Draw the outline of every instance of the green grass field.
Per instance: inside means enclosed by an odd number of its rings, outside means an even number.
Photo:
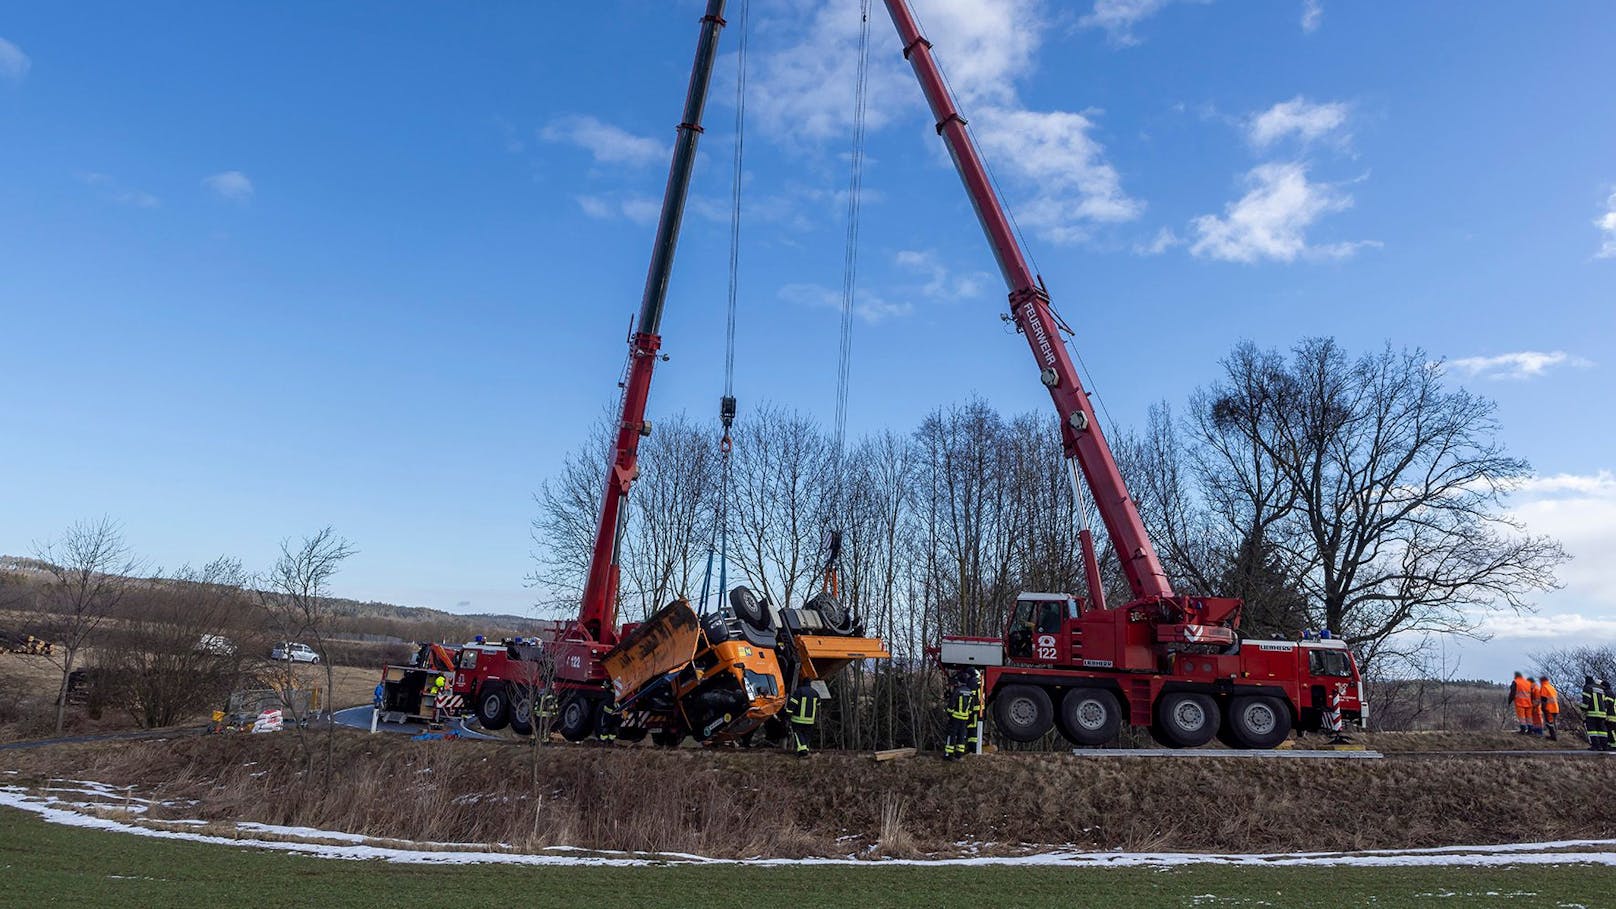
[[[855,905],[862,909],[890,906],[955,907],[1275,906],[1279,907],[1412,906],[1437,903],[1444,907],[1595,907],[1616,905],[1616,871],[1594,865],[1495,869],[1240,869],[1213,867],[1167,870],[1073,870],[997,867],[811,867],[752,869],[741,866],[679,866],[640,868],[521,868],[505,866],[432,867],[321,859],[257,850],[171,841],[52,825],[24,812],[0,808],[0,905],[100,907],[161,906],[169,909],[312,906],[324,909],[435,904],[618,907],[638,906],[723,907]]]

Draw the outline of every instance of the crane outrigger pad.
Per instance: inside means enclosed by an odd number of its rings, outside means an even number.
[[[642,623],[626,638],[604,656],[602,662],[611,680],[615,699],[620,702],[633,695],[649,682],[689,663],[694,656],[699,645],[700,622],[688,601],[681,599],[669,604]]]

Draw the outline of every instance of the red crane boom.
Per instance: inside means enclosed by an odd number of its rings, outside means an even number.
[[[1018,330],[1026,337],[1060,418],[1065,454],[1079,464],[1135,599],[1173,597],[1173,591],[1115,462],[1070,355],[1061,339],[1059,323],[1052,313],[1047,293],[1028,265],[1007,214],[950,93],[941,72],[906,0],[885,0],[902,42],[904,56],[912,65],[936,121],[936,130],[945,142],[991,246],[1009,291],[1010,311]],[[1085,542],[1090,597],[1098,600],[1101,595],[1091,544]]]

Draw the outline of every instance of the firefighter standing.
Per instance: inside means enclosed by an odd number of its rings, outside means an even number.
[[[965,744],[965,753],[974,754],[979,752],[979,741],[985,700],[984,677],[980,669],[973,669],[969,670],[972,687],[971,709],[967,721],[967,730]]]
[[[609,746],[614,745],[621,725],[621,708],[616,701],[612,700],[607,702],[602,708],[597,725],[597,736],[602,743]]]
[[[809,739],[817,719],[818,701],[818,693],[810,682],[802,681],[793,691],[788,703],[789,734],[787,744],[794,755],[801,757],[807,756],[810,752]]]
[[[972,704],[975,687],[973,673],[969,670],[961,670],[952,676],[947,700],[948,716],[947,737],[945,741],[945,760],[957,760],[963,758],[967,745],[967,726],[972,716]]]
[[[1530,734],[1530,729],[1532,702],[1531,684],[1521,672],[1516,672],[1508,694],[1508,703],[1513,704],[1518,725],[1517,734]]]
[[[1542,675],[1539,681],[1540,704],[1545,735],[1548,740],[1557,740],[1556,730],[1559,708],[1557,690],[1547,675]]]
[[[1586,675],[1581,693],[1585,720],[1586,733],[1591,751],[1608,751],[1608,734],[1606,724],[1608,709],[1604,693],[1591,675]]]

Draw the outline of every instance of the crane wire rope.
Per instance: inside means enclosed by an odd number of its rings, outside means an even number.
[[[735,123],[733,145],[733,162],[724,362],[724,389],[720,404],[720,417],[723,433],[720,443],[719,489],[714,509],[713,535],[709,547],[707,566],[697,612],[705,615],[710,594],[715,553],[719,572],[717,595],[721,606],[727,585],[727,525],[733,473],[731,453],[733,446],[731,431],[736,414],[736,401],[734,395],[734,370],[739,283],[739,268],[744,166],[744,129],[746,112],[749,0],[741,0],[736,70]]]
[[[835,405],[832,506],[833,522],[838,521],[843,503],[843,463],[846,445],[846,428],[850,386],[853,319],[856,307],[857,278],[863,173],[865,151],[870,19],[871,0],[860,0],[860,23],[854,97],[853,128],[847,200],[837,381]]]

